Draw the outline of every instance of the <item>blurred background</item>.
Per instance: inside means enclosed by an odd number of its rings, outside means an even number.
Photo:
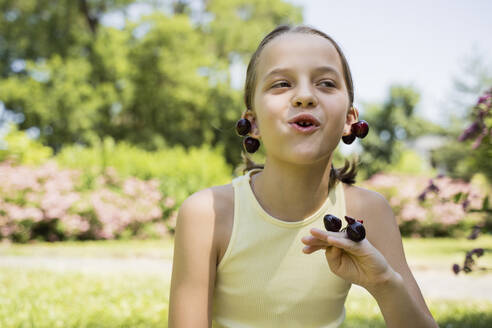
[[[235,134],[235,124],[244,109],[242,94],[247,62],[262,38],[279,23],[308,24],[324,31],[339,43],[349,62],[355,84],[355,105],[370,126],[369,136],[350,145],[340,144],[335,153],[335,167],[354,157],[360,161],[356,185],[382,193],[392,206],[402,233],[407,260],[440,327],[492,327],[492,211],[489,205],[492,179],[492,45],[490,41],[492,1],[393,1],[207,0],[0,0],[0,327],[166,327],[176,214],[182,201],[197,190],[228,183],[243,171],[242,140]],[[354,285],[348,297],[346,327],[385,327],[377,303],[362,289]],[[264,156],[262,147],[251,158],[263,164]]]

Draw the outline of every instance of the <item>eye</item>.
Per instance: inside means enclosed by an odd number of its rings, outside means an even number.
[[[289,83],[285,81],[281,81],[281,82],[276,83],[272,85],[272,88],[277,88],[288,87],[289,85]]]
[[[323,84],[328,87],[336,87],[335,83],[331,81],[327,80],[323,80],[325,81],[321,81],[320,84]]]

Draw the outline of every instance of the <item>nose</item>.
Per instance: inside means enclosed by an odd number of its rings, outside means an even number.
[[[311,107],[315,107],[318,105],[318,101],[316,97],[313,93],[309,85],[301,84],[299,84],[298,89],[298,91],[292,99],[292,106],[295,107],[300,107],[304,108]]]

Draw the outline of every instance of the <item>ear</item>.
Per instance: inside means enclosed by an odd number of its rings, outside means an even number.
[[[358,122],[359,120],[359,113],[357,109],[353,106],[348,110],[348,112],[346,117],[346,121],[343,130],[343,136],[346,136],[351,134],[351,130],[352,124]]]
[[[251,110],[246,110],[241,116],[241,118],[244,118],[250,121],[251,125],[251,131],[248,135],[254,138],[260,139],[258,138],[260,138],[258,122],[257,123],[256,114]]]

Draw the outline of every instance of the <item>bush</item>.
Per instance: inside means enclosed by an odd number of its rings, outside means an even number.
[[[473,184],[443,176],[431,179],[425,176],[419,176],[403,174],[384,174],[380,173],[374,175],[361,186],[377,191],[385,196],[392,208],[399,224],[400,230],[403,236],[420,237],[460,237],[481,219],[483,214],[466,212],[467,208],[480,208],[484,199],[479,188]],[[456,200],[454,196],[461,192],[462,197]]]
[[[93,147],[72,146],[64,147],[56,157],[57,162],[63,167],[81,170],[86,188],[91,188],[96,178],[108,167],[114,168],[118,174],[124,177],[133,176],[143,180],[158,179],[160,191],[165,195],[172,195],[178,205],[191,194],[199,190],[215,185],[229,183],[232,175],[232,168],[225,162],[221,149],[213,149],[207,146],[199,148],[192,147],[187,151],[182,147],[178,146],[153,152],[146,151],[126,143],[115,144],[111,138],[107,138],[102,142],[97,144]]]
[[[40,167],[14,166],[7,162],[0,163],[0,233],[0,237],[9,239],[16,242],[25,242],[35,239],[53,241],[75,239],[83,240],[90,239],[102,239],[127,238],[135,236],[148,237],[162,236],[172,230],[176,214],[174,209],[175,201],[171,196],[164,198],[159,189],[159,182],[155,180],[144,181],[134,177],[121,178],[113,170],[109,169],[95,179],[92,189],[81,188],[80,181],[81,172],[76,170],[60,170],[53,160]]]

